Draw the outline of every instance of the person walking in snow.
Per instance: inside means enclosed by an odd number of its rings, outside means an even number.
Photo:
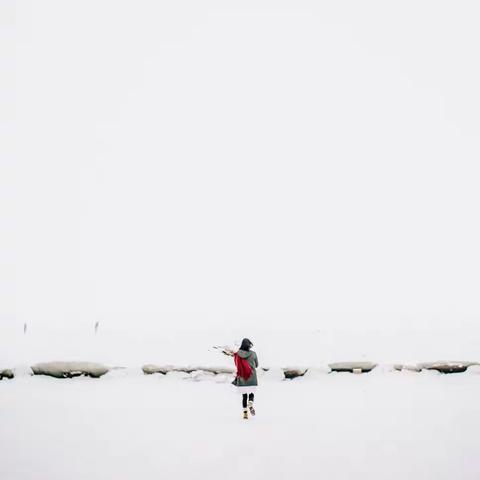
[[[257,385],[258,385],[256,369],[258,366],[258,358],[256,353],[252,350],[253,344],[249,339],[244,338],[238,352],[234,354],[234,360],[237,371],[236,377],[233,383],[242,395],[243,417],[244,419],[248,419],[248,411],[253,416],[255,415],[254,402],[254,395]]]

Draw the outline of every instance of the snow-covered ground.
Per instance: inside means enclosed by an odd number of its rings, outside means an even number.
[[[244,479],[249,478],[355,480],[453,480],[479,480],[480,470],[478,451],[480,376],[475,374],[444,375],[432,373],[381,372],[363,375],[333,374],[287,381],[263,378],[257,394],[257,416],[247,421],[241,419],[240,398],[228,382],[182,380],[175,376],[146,376],[134,371],[125,371],[96,380],[85,378],[59,380],[46,377],[22,377],[0,382],[0,479],[5,480],[51,480],[160,479]]]

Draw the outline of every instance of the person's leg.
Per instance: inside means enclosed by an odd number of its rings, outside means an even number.
[[[242,394],[242,399],[243,413],[243,417],[244,419],[248,419],[248,413],[247,404],[248,396],[245,392],[245,394]]]
[[[255,413],[256,413],[253,405],[254,399],[254,393],[250,393],[248,396],[248,405],[251,415],[255,415]]]

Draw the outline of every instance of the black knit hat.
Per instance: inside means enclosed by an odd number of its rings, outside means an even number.
[[[253,343],[247,338],[244,338],[242,341],[240,348],[241,350],[248,351],[253,347]]]

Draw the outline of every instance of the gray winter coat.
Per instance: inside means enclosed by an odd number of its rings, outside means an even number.
[[[237,377],[236,380],[235,385],[239,387],[246,386],[258,386],[256,369],[258,366],[258,359],[257,354],[253,351],[249,351],[239,350],[238,355],[242,358],[246,359],[252,369],[252,373],[248,379],[244,380],[243,378]]]

